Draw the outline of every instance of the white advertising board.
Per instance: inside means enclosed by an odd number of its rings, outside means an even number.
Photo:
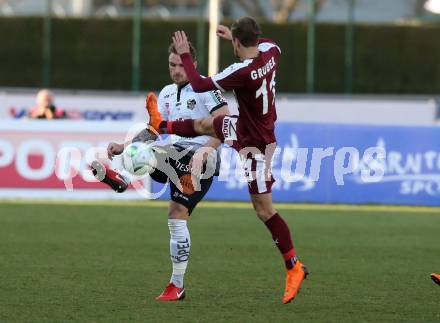
[[[332,123],[345,123],[389,125],[434,125],[437,121],[439,105],[432,97],[406,97],[346,96],[300,96],[279,94],[277,98],[278,121]],[[134,95],[127,92],[75,92],[55,91],[55,105],[66,111],[69,119],[93,121],[122,121],[143,122],[147,119],[144,106],[145,99],[144,95]],[[35,91],[2,91],[0,95],[0,119],[26,119],[27,111],[35,105]],[[238,114],[235,98],[229,94],[226,97],[232,114]]]

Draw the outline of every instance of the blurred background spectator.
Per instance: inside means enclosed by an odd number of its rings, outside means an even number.
[[[66,118],[66,112],[63,110],[55,107],[54,102],[54,96],[52,92],[47,89],[42,89],[37,93],[36,100],[37,105],[30,110],[27,117],[34,119],[59,119]]]

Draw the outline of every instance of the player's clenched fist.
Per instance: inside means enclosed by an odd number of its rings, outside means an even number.
[[[107,151],[108,157],[111,161],[113,158],[113,156],[118,155],[119,155],[123,152],[124,148],[124,145],[113,142],[112,142],[108,144]]]
[[[173,41],[177,54],[181,55],[181,54],[185,53],[189,53],[190,51],[188,42],[187,37],[184,31],[177,31],[174,33],[173,40]]]
[[[228,40],[232,40],[232,35],[231,31],[228,27],[223,25],[219,25],[217,29],[217,36],[218,36],[224,39]]]

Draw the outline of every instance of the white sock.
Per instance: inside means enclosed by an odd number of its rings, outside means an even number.
[[[170,234],[170,254],[173,268],[173,272],[170,281],[172,283],[178,288],[182,288],[184,284],[183,281],[188,262],[190,251],[190,244],[191,244],[189,231],[187,227],[187,221],[178,219],[169,219],[168,223]]]
[[[133,181],[134,177],[134,175],[133,175],[123,168],[117,170],[118,172],[124,179],[127,183],[131,183]]]

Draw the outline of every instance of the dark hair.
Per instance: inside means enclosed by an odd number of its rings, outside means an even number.
[[[191,58],[192,56],[193,61],[197,61],[197,55],[195,47],[193,46],[191,42],[187,42],[189,43],[190,52]],[[171,43],[168,49],[168,54],[174,53],[172,54],[177,54],[177,52],[175,48],[174,43]]]
[[[251,17],[242,17],[235,22],[231,27],[232,37],[238,39],[243,46],[247,47],[256,46],[258,43],[259,36],[261,35],[261,31],[260,27],[256,21]]]

